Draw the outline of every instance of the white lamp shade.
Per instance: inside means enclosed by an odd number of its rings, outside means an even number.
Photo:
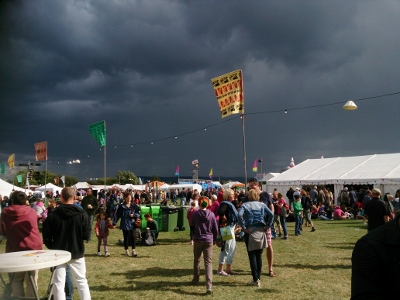
[[[348,101],[347,101],[345,105],[343,107],[344,110],[356,110],[358,108],[356,104],[352,101],[350,100]]]

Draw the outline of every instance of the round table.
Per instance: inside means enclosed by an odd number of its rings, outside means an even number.
[[[24,251],[5,253],[0,254],[0,273],[30,272],[30,271],[54,267],[66,263],[71,260],[71,256],[70,252],[61,250],[27,250],[29,251]],[[52,276],[50,280],[49,289],[52,283]],[[37,299],[40,299],[38,295],[36,290],[36,295]],[[33,283],[33,278],[31,278],[31,279]]]

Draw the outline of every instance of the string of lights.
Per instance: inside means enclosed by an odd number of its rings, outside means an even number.
[[[202,131],[205,131],[209,128],[215,127],[220,125],[224,123],[230,122],[242,117],[242,115],[238,115],[228,119],[196,129],[185,132],[179,134],[166,137],[142,142],[125,144],[111,146],[114,148],[123,147],[133,147],[148,144],[152,144],[164,141],[173,139],[177,139],[180,137]],[[248,113],[244,113],[243,116],[264,114],[281,113],[287,113],[290,111],[295,111],[308,109],[315,108],[332,106],[337,105],[342,105],[343,101],[338,102],[310,105],[308,106],[294,107],[283,109],[263,111],[252,112]],[[397,95],[399,95],[400,91],[397,92],[389,93],[373,96],[372,96],[355,99],[352,101],[357,102],[370,100]],[[95,153],[99,151],[98,149],[93,151],[85,157],[89,157]],[[100,147],[100,151],[103,149]]]

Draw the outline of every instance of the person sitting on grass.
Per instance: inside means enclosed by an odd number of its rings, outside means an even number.
[[[333,217],[334,220],[341,220],[346,219],[348,218],[345,212],[338,206],[336,206],[334,210]]]
[[[146,231],[141,233],[142,239],[143,240],[145,245],[151,246],[152,245],[156,245],[156,241],[158,237],[159,233],[159,229],[157,221],[156,221],[152,218],[150,213],[146,213],[144,216],[147,222],[147,226]]]

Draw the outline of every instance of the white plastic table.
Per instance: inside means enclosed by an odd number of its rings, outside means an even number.
[[[70,252],[61,250],[27,250],[29,251],[24,251],[5,253],[0,254],[0,273],[28,272],[33,286],[34,286],[34,280],[30,271],[54,267],[66,263],[71,260],[71,256]],[[9,287],[4,288],[4,293],[5,299],[10,296],[5,294],[11,291],[10,287],[13,279],[13,275],[10,278]],[[49,282],[48,299],[51,297],[51,289],[54,273],[53,271]],[[40,300],[37,289],[35,291],[36,299]]]

